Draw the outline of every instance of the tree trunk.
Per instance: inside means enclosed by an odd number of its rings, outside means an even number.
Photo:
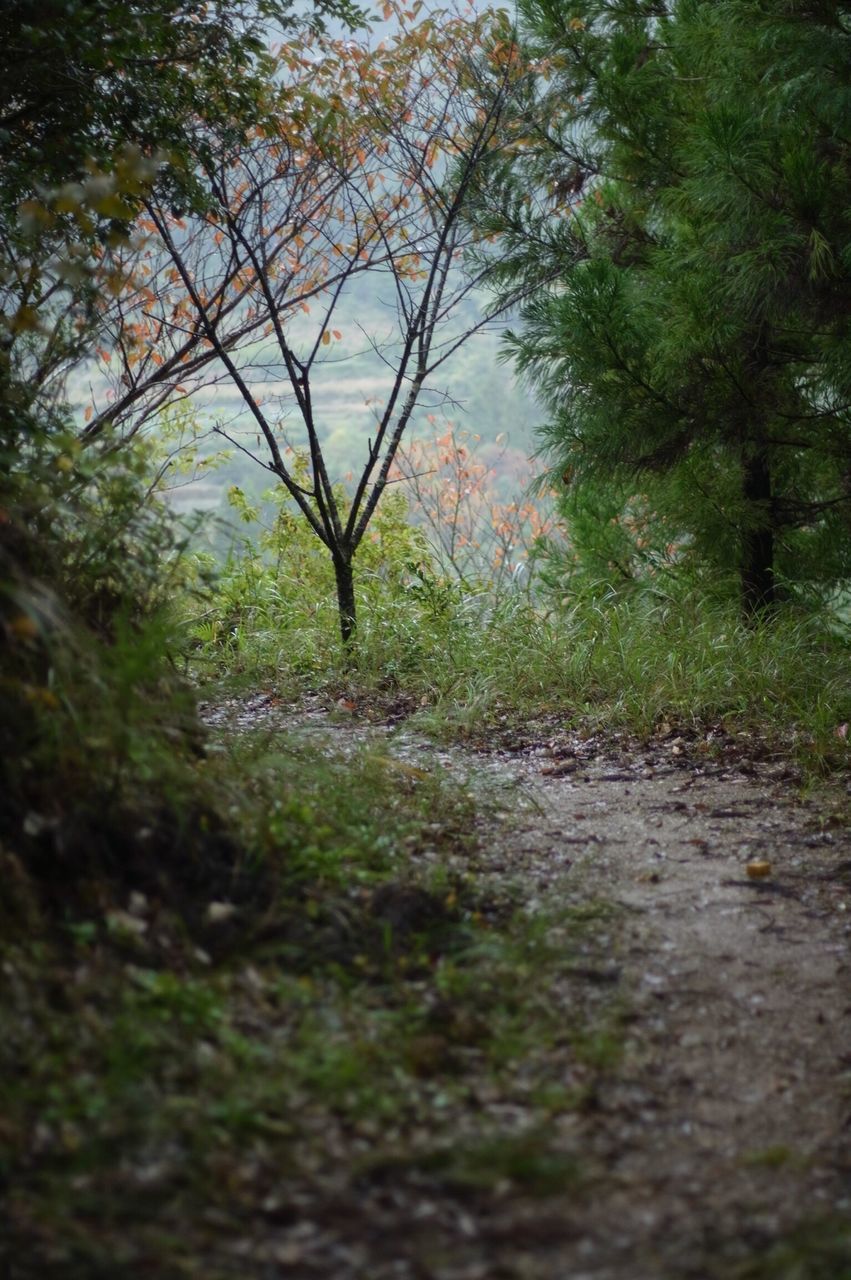
[[[338,608],[342,642],[345,650],[351,650],[356,630],[356,606],[355,601],[352,559],[334,555],[334,563]]]
[[[771,508],[772,498],[771,474],[767,457],[763,451],[747,455],[743,460],[743,494],[747,508],[746,513],[747,524],[743,532],[740,576],[741,580],[742,604],[745,615],[753,617],[771,608],[777,599],[774,577],[774,533]]]

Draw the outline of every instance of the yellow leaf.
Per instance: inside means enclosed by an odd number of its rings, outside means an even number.
[[[323,345],[328,345],[331,340],[331,335],[329,331],[325,330],[322,335],[322,340]]]
[[[41,226],[49,225],[53,220],[53,216],[45,206],[36,200],[28,200],[21,203],[18,207],[18,213],[25,230],[29,232],[37,230]]]
[[[25,641],[30,641],[36,638],[39,633],[39,629],[34,620],[27,615],[23,614],[19,614],[8,623],[8,628],[16,638]]]
[[[98,198],[92,201],[92,206],[101,216],[114,219],[129,220],[133,215],[133,209],[117,194],[112,193]]]
[[[37,312],[35,308],[29,305],[22,305],[11,319],[10,327],[13,332],[36,330],[41,329],[41,323]]]
[[[59,701],[55,694],[50,690],[45,688],[30,686],[25,686],[24,691],[25,696],[31,704],[40,705],[48,709],[55,709],[59,707]]]
[[[53,194],[53,205],[55,210],[60,213],[65,212],[73,212],[79,210],[84,198],[83,188],[81,183],[67,182]]]

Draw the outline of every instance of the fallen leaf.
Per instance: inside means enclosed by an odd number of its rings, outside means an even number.
[[[542,775],[546,776],[559,777],[564,776],[573,772],[577,769],[578,765],[577,761],[568,759],[541,769]]]
[[[148,929],[148,922],[123,910],[114,910],[106,913],[106,921],[109,932],[129,934],[140,938]]]

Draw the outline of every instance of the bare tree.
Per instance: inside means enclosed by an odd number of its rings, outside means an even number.
[[[167,399],[196,393],[213,378],[228,378],[256,428],[257,452],[224,425],[218,428],[277,478],[333,559],[342,641],[349,646],[356,630],[354,558],[388,482],[400,443],[423,394],[435,405],[444,394],[435,376],[457,348],[496,316],[474,306],[474,295],[495,268],[487,253],[468,254],[473,238],[465,216],[473,192],[502,146],[503,113],[521,74],[498,19],[443,12],[424,17],[399,12],[399,33],[375,47],[318,35],[308,47],[281,50],[278,128],[256,130],[246,144],[220,148],[204,174],[210,200],[206,215],[180,218],[161,204],[149,201],[145,226],[150,237],[143,262],[136,263],[134,284],[113,311],[113,400],[91,418],[89,438],[111,423],[133,429]],[[323,373],[340,350],[339,317],[350,292],[365,275],[386,307],[386,331],[360,333],[360,344],[390,375],[390,389],[375,414],[361,469],[345,497],[331,477],[316,402]],[[307,480],[287,452],[295,433],[308,463]]]

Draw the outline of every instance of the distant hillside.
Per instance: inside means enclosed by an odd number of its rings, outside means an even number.
[[[361,471],[377,413],[385,403],[393,381],[393,314],[376,296],[371,282],[363,280],[334,317],[334,325],[342,335],[315,369],[311,381],[315,413],[332,479],[344,482]],[[494,328],[474,334],[443,366],[424,395],[412,422],[412,436],[430,437],[445,430],[448,423],[480,436],[484,446],[502,436],[510,443],[509,457],[525,460],[536,449],[535,428],[541,421],[541,411],[529,393],[517,384],[510,367],[500,361],[501,333]],[[266,410],[275,406],[279,419],[281,441],[297,450],[306,443],[293,396],[272,344],[267,339],[251,353],[252,385],[260,388]],[[254,426],[231,383],[221,380],[210,383],[194,402],[200,423],[220,426],[240,446],[266,460]],[[238,484],[251,495],[258,495],[274,478],[237,448],[230,462],[197,484],[181,489],[174,499],[182,508],[218,506],[221,494],[232,484]],[[307,320],[303,326],[307,342],[317,330]],[[461,323],[469,324],[475,313],[467,312]],[[216,448],[226,445],[219,437]]]

